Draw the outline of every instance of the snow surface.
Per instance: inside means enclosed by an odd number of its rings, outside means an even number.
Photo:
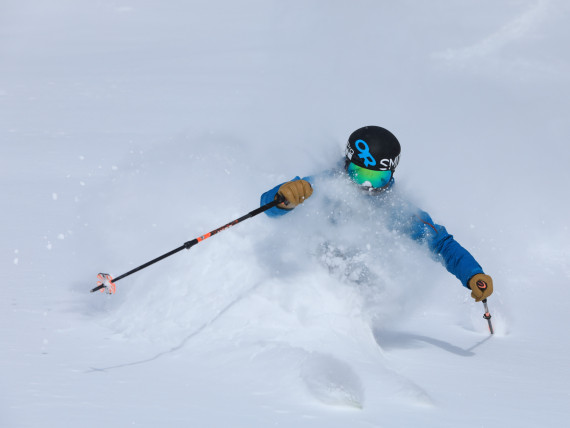
[[[0,150],[2,202],[0,332],[0,427],[158,427],[505,427],[568,426],[570,395],[568,315],[570,269],[568,220],[570,73],[569,3],[563,0],[461,1],[264,1],[4,0],[0,6]],[[489,301],[497,334],[489,336],[479,303],[421,247],[386,230],[380,218],[360,207],[344,182],[329,183],[302,207],[281,220],[258,216],[117,283],[117,295],[89,294],[99,271],[118,275],[256,208],[262,192],[292,177],[320,172],[337,162],[349,132],[369,123],[387,127],[397,135],[404,149],[396,177],[411,199],[449,229],[494,278],[496,291]],[[331,226],[325,195],[337,201],[339,221]]]

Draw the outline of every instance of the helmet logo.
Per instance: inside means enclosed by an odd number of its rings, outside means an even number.
[[[399,155],[394,159],[383,159],[379,162],[381,166],[380,170],[389,170],[387,169],[394,171],[397,166],[399,162],[400,155]]]
[[[376,161],[374,157],[370,154],[370,150],[368,144],[364,141],[360,139],[355,142],[355,146],[357,150],[358,150],[360,154],[358,156],[365,161],[364,162],[365,167],[371,166],[375,166],[376,165]]]

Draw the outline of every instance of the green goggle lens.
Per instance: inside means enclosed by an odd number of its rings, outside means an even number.
[[[377,171],[364,168],[357,165],[351,162],[347,168],[347,172],[350,178],[356,183],[362,186],[366,187],[379,188],[383,187],[388,184],[392,176],[392,171],[388,170],[384,171]]]

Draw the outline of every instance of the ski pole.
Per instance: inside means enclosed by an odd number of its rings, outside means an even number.
[[[482,302],[484,304],[485,312],[483,316],[483,318],[487,320],[489,328],[491,334],[494,334],[493,325],[492,327],[491,319],[491,315],[489,311],[487,303],[487,299],[483,299]]]
[[[188,250],[195,245],[204,240],[247,219],[248,219],[268,210],[285,201],[282,196],[278,195],[277,199],[256,209],[241,217],[230,222],[225,225],[192,240],[186,242],[179,247],[129,271],[113,279],[109,274],[99,273],[97,276],[98,279],[97,286],[90,291],[95,292],[99,290],[105,291],[109,294],[114,294],[116,288],[115,283],[120,280],[151,265],[175,254],[184,249]]]

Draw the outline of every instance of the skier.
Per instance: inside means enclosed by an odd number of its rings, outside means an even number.
[[[471,296],[478,302],[490,296],[493,291],[493,282],[491,277],[486,274],[471,254],[458,243],[447,231],[444,226],[434,223],[429,214],[406,203],[402,204],[394,186],[394,172],[399,162],[401,149],[399,141],[390,131],[378,126],[366,126],[355,131],[350,135],[346,148],[344,166],[340,166],[336,172],[346,176],[359,186],[381,207],[388,210],[390,219],[388,227],[406,234],[416,241],[425,242],[434,255],[440,255],[447,270],[458,278],[464,287],[471,290]],[[283,183],[264,193],[261,197],[261,206],[269,203],[281,196],[285,201],[265,212],[273,218],[288,213],[311,196],[313,192],[314,177],[296,177],[291,181]]]

